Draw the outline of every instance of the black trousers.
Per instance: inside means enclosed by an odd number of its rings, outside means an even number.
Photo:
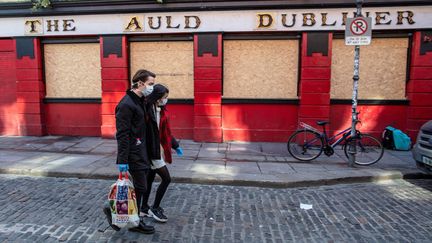
[[[149,170],[129,170],[129,172],[132,177],[133,184],[135,188],[137,203],[138,210],[140,213],[143,200],[148,190],[147,185],[147,176],[149,172]]]

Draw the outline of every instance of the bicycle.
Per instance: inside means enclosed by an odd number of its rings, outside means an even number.
[[[298,160],[303,161],[310,161],[317,158],[324,152],[325,155],[330,156],[334,154],[334,148],[343,142],[343,148],[345,156],[349,159],[349,154],[356,152],[355,164],[363,166],[371,165],[379,161],[382,157],[384,152],[384,148],[381,142],[371,135],[362,133],[356,129],[356,135],[351,138],[351,127],[344,130],[329,138],[325,129],[325,125],[329,123],[328,121],[317,121],[317,125],[322,126],[323,128],[323,132],[305,123],[299,123],[302,128],[293,133],[290,137],[287,144],[288,150],[291,155]],[[334,142],[333,142],[339,135],[343,135]],[[357,119],[356,124],[361,122]],[[356,146],[356,150],[354,150],[354,146]]]

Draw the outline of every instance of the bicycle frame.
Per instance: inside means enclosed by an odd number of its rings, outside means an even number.
[[[322,134],[324,138],[326,145],[330,145],[333,149],[334,148],[338,145],[348,137],[352,134],[350,132],[351,128],[348,128],[344,130],[333,136],[329,138],[325,132]],[[333,143],[331,143],[334,139],[340,135],[343,134],[342,137],[341,137]]]
[[[350,132],[351,128],[348,128],[344,130],[333,136],[329,138],[324,128],[324,131],[320,133],[320,138],[324,138],[325,146],[326,146],[330,145],[333,149],[334,148],[351,135]],[[303,146],[308,146],[314,143],[318,138],[312,140]],[[342,134],[343,134],[342,137],[341,137],[333,143],[330,143],[337,137]]]

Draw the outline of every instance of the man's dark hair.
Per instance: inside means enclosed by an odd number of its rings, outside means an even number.
[[[141,69],[135,73],[135,74],[132,79],[132,86],[133,88],[137,88],[138,86],[138,82],[140,81],[145,82],[147,81],[149,77],[151,77],[155,78],[157,76],[152,72],[147,70]]]

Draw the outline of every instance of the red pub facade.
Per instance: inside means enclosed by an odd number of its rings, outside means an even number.
[[[170,87],[169,111],[174,134],[180,138],[211,142],[235,141],[261,141],[284,142],[297,127],[300,121],[314,124],[316,120],[330,120],[330,131],[336,132],[350,126],[354,48],[343,43],[346,18],[354,17],[355,7],[354,1],[335,0],[324,3],[316,1],[167,1],[163,5],[151,1],[53,1],[52,8],[32,11],[29,3],[0,3],[0,135],[40,136],[49,135],[115,137],[115,106],[130,86],[130,78],[137,69],[149,69],[157,74],[156,80]],[[432,4],[428,1],[365,1],[363,14],[372,18],[372,45],[361,47],[360,68],[359,107],[362,130],[378,136],[388,124],[408,133],[413,139],[422,124],[432,118]]]

